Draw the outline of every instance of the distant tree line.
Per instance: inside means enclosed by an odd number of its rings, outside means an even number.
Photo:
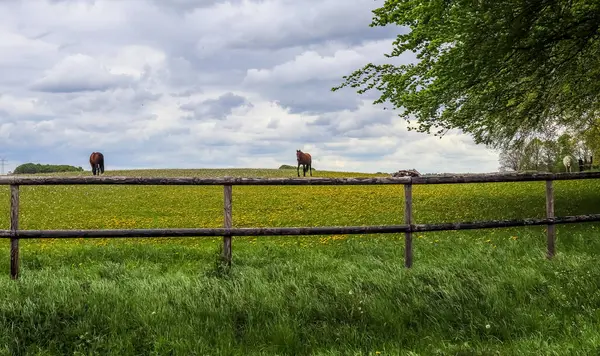
[[[77,167],[69,165],[58,165],[44,164],[26,163],[16,167],[12,174],[28,174],[45,173],[68,172],[76,172],[83,171],[83,167]]]
[[[588,127],[585,131],[573,132],[566,132],[557,137],[552,133],[546,133],[546,137],[535,136],[521,141],[507,148],[502,149],[499,155],[500,171],[532,171],[565,172],[565,167],[563,163],[563,158],[569,155],[572,159],[572,171],[584,171],[598,168],[593,162],[595,155],[600,153],[600,140],[595,127]]]

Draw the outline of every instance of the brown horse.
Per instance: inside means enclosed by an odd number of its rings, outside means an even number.
[[[90,156],[89,161],[92,168],[93,175],[104,173],[104,157],[102,153],[98,152],[93,152]]]
[[[306,171],[309,170],[310,174],[311,177],[312,175],[312,159],[310,154],[308,153],[304,153],[300,150],[297,150],[296,153],[298,166],[297,169],[298,177],[300,177],[299,172],[299,168],[301,164],[303,167],[303,173],[305,177],[306,175]]]

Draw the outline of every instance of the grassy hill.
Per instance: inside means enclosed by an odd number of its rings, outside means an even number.
[[[596,266],[596,255],[600,250],[597,224],[558,226],[557,255],[553,261],[545,260],[545,227],[426,233],[414,237],[414,268],[403,268],[404,239],[402,234],[263,237],[233,237],[233,268],[225,270],[218,262],[221,238],[21,240],[21,279],[16,282],[9,279],[9,241],[3,241],[0,250],[0,299],[0,354],[71,354],[75,353],[148,354],[309,354],[313,355],[382,354],[500,354],[596,353],[599,347],[600,270]],[[223,191],[221,186],[22,186],[21,191],[21,228],[30,229],[193,227],[220,227],[223,223]],[[314,226],[395,224],[403,222],[403,186],[234,186],[233,191],[233,227],[270,226]],[[541,217],[545,215],[544,182],[414,186],[414,219],[420,223]],[[555,182],[555,211],[558,216],[599,212],[600,182],[595,180]],[[109,175],[296,177],[295,170],[207,170],[109,171]],[[0,224],[8,228],[8,187],[0,187],[6,199],[0,200]],[[356,173],[316,171],[315,176],[368,176]]]
[[[184,177],[221,177],[225,176],[242,177],[262,177],[266,178],[273,177],[297,177],[296,166],[291,169],[287,168],[279,169],[269,169],[235,168],[221,169],[217,168],[213,169],[144,169],[122,170],[110,170],[105,172],[104,176],[139,176]],[[368,173],[337,171],[315,171],[313,173],[313,177],[358,177],[381,176],[390,176],[386,173]],[[47,173],[31,175],[18,175],[22,176],[90,176],[92,171],[85,171],[81,172],[73,172]],[[303,177],[302,167],[299,168],[300,176]],[[309,177],[308,171],[306,176]]]

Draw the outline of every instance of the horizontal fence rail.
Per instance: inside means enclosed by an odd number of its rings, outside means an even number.
[[[132,238],[137,237],[141,238],[156,237],[210,237],[231,235],[236,236],[274,236],[307,235],[340,234],[361,234],[415,232],[426,232],[514,227],[593,222],[600,222],[600,214],[537,219],[481,221],[452,223],[368,226],[336,226],[314,227],[281,227],[259,228],[181,228],[159,229],[123,229],[57,230],[21,230],[14,232],[10,230],[0,230],[0,238],[9,238],[16,237],[22,239],[49,238]]]
[[[600,179],[600,172],[579,172],[572,173],[487,174],[475,175],[451,175],[408,177],[342,178],[247,178],[143,177],[94,176],[82,177],[0,177],[0,185],[10,185],[10,230],[0,230],[0,238],[11,238],[11,278],[18,279],[19,269],[19,239],[50,238],[119,238],[223,236],[223,256],[229,265],[232,258],[232,236],[265,236],[386,233],[405,233],[405,267],[411,268],[413,255],[412,236],[413,232],[423,232],[499,228],[547,225],[547,258],[553,258],[555,251],[555,225],[600,221],[600,214],[554,217],[554,180]],[[57,230],[19,230],[19,185],[92,185],[94,184],[113,185],[222,185],[224,189],[224,228],[123,229]],[[398,225],[363,226],[289,227],[234,228],[232,222],[232,185],[386,185],[388,184],[404,184],[404,224]],[[497,220],[430,224],[415,224],[412,215],[412,184],[498,183],[503,182],[524,182],[527,181],[546,181],[546,219]]]
[[[405,184],[445,184],[468,183],[486,183],[563,180],[595,179],[600,178],[600,172],[575,172],[573,173],[534,173],[459,175],[445,175],[410,177],[323,178],[319,177],[303,178],[256,178],[234,177],[212,178],[186,177],[145,177],[99,176],[58,177],[54,176],[36,177],[26,177],[10,176],[0,177],[0,185],[133,185],[368,185]]]

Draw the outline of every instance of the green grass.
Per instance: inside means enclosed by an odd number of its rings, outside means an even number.
[[[471,354],[533,355],[548,354],[597,354],[600,349],[600,284],[598,223],[557,226],[557,255],[551,262],[545,259],[546,248],[544,227],[425,233],[414,236],[414,268],[403,268],[404,241],[403,234],[263,237],[233,237],[233,268],[227,269],[219,265],[220,238],[21,240],[21,276],[17,282],[9,279],[9,241],[1,241],[0,256],[0,354],[12,355],[31,354],[151,354],[214,355],[219,354],[310,355]],[[220,227],[223,223],[223,189],[219,186],[21,186],[21,227],[25,229],[70,229],[180,227]],[[403,186],[233,186],[233,223],[234,227],[364,225],[403,223]],[[544,182],[419,186],[413,188],[415,222],[422,223],[539,217],[545,216]],[[599,212],[600,182],[595,180],[555,182],[555,213],[560,216]],[[230,170],[110,171],[109,175],[212,176],[296,176],[295,170]],[[2,186],[0,225],[8,228],[8,187]],[[316,171],[313,176],[369,176],[364,174]]]

